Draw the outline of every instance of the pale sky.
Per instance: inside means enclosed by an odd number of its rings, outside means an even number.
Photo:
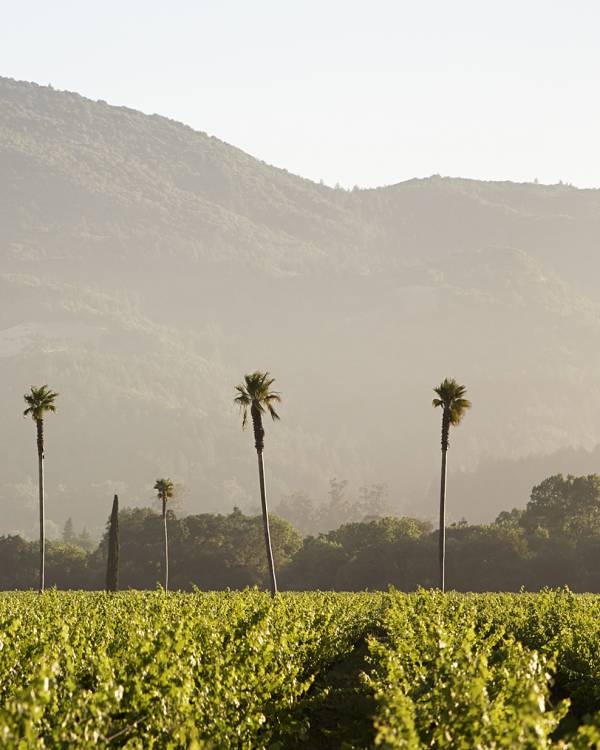
[[[215,0],[1,0],[0,75],[35,82],[174,118],[237,146],[259,158],[304,176],[331,184],[374,186],[432,174],[553,183],[562,180],[580,186],[600,186],[600,2],[594,0]]]

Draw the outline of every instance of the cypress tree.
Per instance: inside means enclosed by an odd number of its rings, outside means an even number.
[[[110,520],[108,543],[107,571],[106,576],[106,591],[118,591],[119,565],[119,538],[118,515],[118,497],[115,493]]]

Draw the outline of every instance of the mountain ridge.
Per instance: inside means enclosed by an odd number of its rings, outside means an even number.
[[[437,474],[437,416],[430,411],[430,388],[446,374],[454,374],[468,385],[475,407],[453,442],[450,470],[471,471],[485,455],[509,460],[574,448],[593,450],[600,441],[600,395],[595,387],[600,369],[595,343],[600,332],[600,293],[593,282],[600,263],[596,249],[600,231],[600,190],[439,177],[409,180],[389,186],[347,191],[324,186],[267,164],[222,141],[167,118],[96,102],[74,94],[0,78],[0,166],[5,188],[0,199],[0,361],[3,387],[0,405],[8,423],[0,445],[10,465],[0,495],[8,508],[4,530],[28,528],[34,498],[18,494],[33,476],[31,436],[19,419],[19,399],[31,381],[50,382],[62,396],[49,429],[49,514],[59,525],[69,514],[98,529],[107,514],[102,498],[118,485],[127,505],[149,501],[154,475],[172,474],[189,488],[184,507],[191,511],[254,507],[256,499],[251,440],[240,430],[232,400],[233,387],[247,370],[270,368],[286,397],[283,423],[267,431],[273,501],[298,489],[323,497],[329,478],[347,476],[355,485],[386,482],[397,511],[414,506],[433,516],[429,487]],[[495,517],[497,500],[477,501],[462,481],[463,498],[451,499],[450,513],[459,518],[467,508],[472,521]],[[63,487],[52,504],[53,479]],[[497,410],[496,399],[506,400],[507,409]]]

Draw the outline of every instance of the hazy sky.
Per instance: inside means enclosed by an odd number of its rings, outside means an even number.
[[[600,3],[595,0],[310,0],[24,0],[3,1],[0,31],[0,75],[41,83],[177,119],[231,143],[268,162],[329,184],[372,186],[435,173],[494,179],[565,181],[581,186],[600,186]]]

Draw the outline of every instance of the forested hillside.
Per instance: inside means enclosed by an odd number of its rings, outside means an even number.
[[[502,508],[526,504],[526,488],[549,472],[594,471],[592,450],[600,443],[600,291],[595,283],[600,267],[600,191],[531,184],[491,183],[434,177],[371,190],[337,191],[274,168],[217,139],[170,120],[31,84],[0,79],[0,375],[1,531],[28,531],[36,525],[34,427],[22,418],[22,395],[31,384],[50,383],[60,394],[58,413],[47,424],[48,517],[60,527],[71,514],[99,531],[116,490],[126,506],[148,502],[155,477],[169,475],[186,489],[180,493],[181,512],[253,510],[257,505],[251,435],[241,433],[232,387],[251,369],[270,369],[284,395],[281,423],[267,427],[267,457],[273,502],[301,491],[316,504],[327,495],[330,478],[348,478],[353,489],[387,483],[389,503],[399,511],[427,517],[434,512],[439,446],[438,416],[431,408],[431,387],[448,374],[467,384],[474,407],[451,441],[450,517],[490,521]],[[502,467],[503,498],[481,478],[484,466]],[[540,464],[544,454],[556,454],[556,465]],[[541,473],[523,468],[528,456]]]

